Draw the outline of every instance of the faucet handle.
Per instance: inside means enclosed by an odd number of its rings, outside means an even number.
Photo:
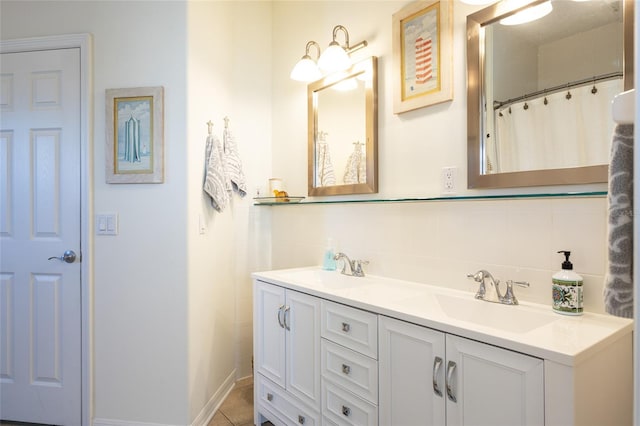
[[[507,288],[504,296],[502,300],[502,303],[510,305],[518,305],[519,303],[513,292],[513,284],[523,287],[528,287],[530,286],[529,282],[521,281],[517,281],[507,280]]]
[[[363,269],[362,268],[363,265],[368,265],[370,261],[364,260],[354,260],[353,263],[354,263],[354,267],[352,272],[354,276],[363,277],[364,277],[365,274]]]

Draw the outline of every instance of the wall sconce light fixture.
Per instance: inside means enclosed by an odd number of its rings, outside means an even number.
[[[312,46],[316,46],[317,52],[316,61],[320,56],[320,47],[318,43],[314,41],[309,41],[306,46],[305,55],[296,64],[290,74],[290,78],[297,81],[308,82],[320,79],[322,75],[315,60],[310,57],[309,51]]]
[[[321,55],[319,44],[313,41],[308,42],[306,48],[306,53],[302,58],[295,66],[290,75],[293,80],[308,82],[317,80],[322,77],[322,73],[326,74],[347,69],[352,65],[349,55],[353,52],[367,46],[367,40],[363,41],[353,46],[349,45],[349,35],[347,29],[341,25],[336,25],[333,30],[333,38],[327,49]],[[309,56],[309,49],[313,44],[317,47],[319,57],[317,63]],[[343,31],[345,38],[345,42],[344,46],[340,45],[336,40],[339,31]]]

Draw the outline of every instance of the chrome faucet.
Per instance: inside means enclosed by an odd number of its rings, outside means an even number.
[[[476,299],[484,300],[486,301],[510,305],[517,305],[518,301],[513,292],[513,284],[525,287],[530,287],[528,282],[508,280],[506,292],[504,296],[501,295],[499,287],[500,281],[495,279],[487,270],[480,270],[474,274],[469,274],[466,276],[481,284],[475,296]]]
[[[348,256],[344,253],[340,252],[333,257],[337,261],[342,260],[343,266],[341,273],[345,275],[349,275],[357,277],[364,277],[365,275],[364,271],[362,268],[363,265],[366,265],[370,262],[361,260],[350,260]],[[349,268],[349,273],[347,273],[347,264]]]

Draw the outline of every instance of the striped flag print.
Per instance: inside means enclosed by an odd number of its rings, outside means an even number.
[[[416,64],[416,84],[424,84],[432,78],[432,37],[424,38],[421,36],[415,40]]]

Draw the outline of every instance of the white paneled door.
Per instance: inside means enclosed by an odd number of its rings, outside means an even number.
[[[81,425],[81,284],[80,115],[80,48],[14,53],[2,53],[0,97],[0,389],[1,398],[0,417],[5,420],[62,425]]]

